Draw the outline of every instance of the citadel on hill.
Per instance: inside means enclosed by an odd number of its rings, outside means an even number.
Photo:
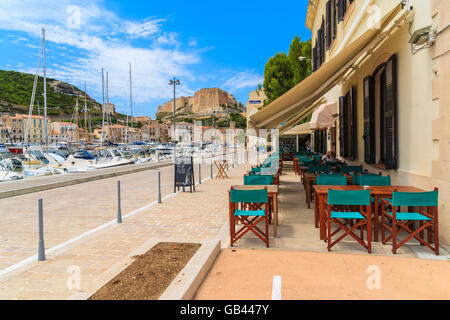
[[[244,107],[239,103],[238,103],[233,95],[219,88],[206,88],[198,91],[193,96],[187,97],[181,97],[176,99],[176,110],[177,114],[182,114],[180,113],[195,115],[210,115],[214,113],[220,113],[225,111],[223,106],[238,107],[242,113]],[[173,98],[172,100],[158,107],[157,116],[161,117],[173,113]]]

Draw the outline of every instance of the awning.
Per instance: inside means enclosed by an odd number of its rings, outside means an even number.
[[[287,131],[294,127],[297,124],[301,122],[309,116],[317,107],[326,102],[327,101],[323,98],[319,99],[315,103],[310,106],[309,106],[304,109],[278,128],[278,129],[281,135],[282,134]]]
[[[321,105],[313,114],[311,119],[310,128],[313,129],[326,129],[330,128],[335,127],[335,119],[338,113],[337,107],[337,103],[334,101]]]
[[[401,5],[399,2],[394,8],[380,20],[381,29],[374,28],[369,29],[362,34],[350,44],[344,47],[339,53],[324,64],[320,68],[289,91],[255,114],[250,117],[251,123],[258,128],[273,129],[297,115],[316,102],[321,97],[339,83],[345,74],[359,61],[363,60],[378,43],[382,41],[382,37],[376,37],[383,33],[386,26],[394,19],[401,10]]]
[[[310,127],[310,122],[308,122],[299,125],[293,128],[282,134],[280,135],[283,136],[290,136],[303,135],[310,134],[313,132]]]

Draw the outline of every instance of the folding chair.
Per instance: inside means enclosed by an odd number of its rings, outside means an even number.
[[[327,216],[328,220],[327,233],[328,251],[340,241],[348,236],[352,237],[371,253],[372,230],[371,223],[371,209],[370,190],[350,191],[329,190],[328,195],[328,205]],[[340,206],[358,206],[359,210],[354,212],[340,211]],[[338,234],[341,230],[345,232],[332,243],[332,237]],[[336,224],[339,228],[334,231],[331,230],[332,223]],[[364,239],[364,232],[365,228],[367,233],[367,245]],[[360,236],[356,235],[354,231],[359,228],[360,230]],[[354,224],[353,221],[359,221]]]
[[[391,178],[390,176],[370,175],[361,175],[359,179],[359,185],[364,186],[391,186]]]
[[[331,169],[330,167],[322,166],[312,166],[308,168],[308,173],[316,173],[314,174],[320,173],[324,173],[328,174],[331,173]]]
[[[348,184],[347,178],[344,175],[340,174],[322,174],[317,176],[316,184],[319,185],[325,185],[344,186]]]
[[[340,174],[322,174],[317,176],[316,183],[317,185],[336,186],[344,186],[348,184],[347,178],[344,175]],[[318,210],[315,210],[315,225],[318,226],[319,224],[319,219]],[[310,194],[313,194],[312,190]]]
[[[253,174],[260,173],[262,168],[260,167],[254,167],[256,168],[252,168],[251,173]]]
[[[382,199],[382,243],[385,244],[392,239],[392,251],[394,255],[398,249],[414,237],[420,244],[428,247],[437,255],[439,255],[438,209],[438,189],[436,188],[431,192],[418,193],[394,192],[392,200],[388,199]],[[418,207],[417,212],[401,212],[399,207],[408,207],[406,208]],[[406,231],[409,235],[401,241],[397,238],[400,231]],[[392,235],[386,238],[386,230],[391,231]],[[419,220],[419,227],[415,228],[411,227]],[[429,239],[425,240],[424,233],[426,229],[428,238]],[[390,226],[388,223],[390,220]],[[434,239],[434,248],[433,244]]]
[[[244,176],[244,185],[272,185],[273,183],[273,176],[265,175],[250,175],[248,176]]]
[[[345,166],[341,167],[341,172],[345,174],[356,173],[364,174],[363,168],[362,166]]]
[[[231,247],[248,232],[251,231],[266,244],[266,247],[269,247],[269,212],[268,193],[267,189],[255,190],[239,190],[231,188],[230,193],[230,233]],[[256,226],[264,221],[265,225],[265,232]],[[238,222],[242,222],[242,227],[236,231],[236,225]]]

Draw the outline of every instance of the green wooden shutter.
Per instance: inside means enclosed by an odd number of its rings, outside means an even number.
[[[384,89],[385,94],[384,113],[384,158],[387,169],[397,169],[398,163],[398,152],[397,141],[398,137],[397,118],[397,59],[396,55],[393,55],[386,64],[385,70]]]
[[[374,91],[373,77],[368,77],[364,79],[364,137],[364,159],[367,164],[371,164],[375,163],[375,114]]]
[[[346,129],[345,131],[346,125],[346,115],[345,100],[345,96],[344,98],[343,96],[339,98],[339,137],[340,153],[340,157],[345,158],[346,156]]]

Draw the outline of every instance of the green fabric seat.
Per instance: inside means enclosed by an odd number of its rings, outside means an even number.
[[[328,195],[328,205],[362,205],[364,206],[371,205],[371,201],[370,196],[371,192],[368,190],[329,190]]]
[[[397,212],[396,215],[396,219],[399,220],[420,221],[431,221],[431,219],[419,213],[401,212]],[[392,216],[392,212],[387,212],[388,214]]]
[[[361,175],[359,179],[359,184],[363,186],[391,186],[391,178],[390,176],[370,175]]]
[[[411,207],[438,207],[438,191],[432,191],[430,192],[409,193],[407,192],[393,192],[392,205],[398,207],[404,206]]]
[[[272,185],[273,183],[273,176],[265,175],[250,175],[248,176],[244,176],[244,185]]]
[[[348,174],[351,173],[358,173],[363,174],[363,170],[362,166],[345,166],[341,167],[341,172],[344,173]]]
[[[316,184],[318,185],[322,185],[331,186],[335,185],[336,186],[343,186],[347,185],[348,182],[346,177],[342,175],[340,176],[324,175],[320,175],[317,177]]]
[[[255,168],[254,168],[250,171],[253,173],[260,173],[261,172],[261,168],[259,167]]]
[[[346,219],[366,219],[365,217],[358,212],[333,212],[332,210],[331,214],[331,218]]]
[[[230,201],[233,203],[267,203],[268,201],[268,193],[266,189],[256,190],[245,190],[231,189],[230,194]]]
[[[241,210],[239,209],[235,211],[234,215],[237,216],[265,216],[265,210],[249,211]]]
[[[312,166],[308,168],[308,173],[329,173],[331,172],[331,168],[330,167],[322,166]]]

